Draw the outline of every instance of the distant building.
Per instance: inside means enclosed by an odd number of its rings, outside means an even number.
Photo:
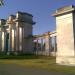
[[[33,16],[31,14],[23,12],[17,12],[16,15],[11,15],[8,17],[9,18],[5,20],[3,19],[0,20],[0,52],[6,52],[8,54],[12,52],[19,53],[17,52],[27,53],[31,53],[33,49],[33,39],[32,34],[33,36],[32,32],[33,26],[32,25],[36,23],[34,22],[33,21]]]

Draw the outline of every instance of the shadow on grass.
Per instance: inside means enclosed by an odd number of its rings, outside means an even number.
[[[39,57],[40,56],[32,55],[0,55],[0,59],[38,59]]]
[[[0,55],[0,59],[17,59],[15,60],[24,59],[54,59],[55,57],[48,56],[38,55],[26,54],[24,55]]]
[[[45,59],[52,59],[56,57],[46,56],[42,55],[38,55],[31,53],[33,54],[29,53],[24,53],[18,52],[18,54],[16,54],[12,52],[9,53],[11,54],[7,54],[6,52],[0,52],[0,59],[42,59],[40,58]]]

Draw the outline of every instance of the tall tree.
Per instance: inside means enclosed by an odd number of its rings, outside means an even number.
[[[4,4],[4,0],[0,0],[0,6],[3,6]]]

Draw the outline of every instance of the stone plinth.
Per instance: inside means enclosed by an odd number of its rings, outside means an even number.
[[[75,8],[75,7],[71,5],[72,6],[67,6],[59,9],[55,12],[57,13],[52,14],[56,17],[56,25],[57,39],[57,52],[56,59],[56,63],[69,65],[70,64],[74,65],[73,64],[75,65],[75,31],[74,33],[75,29],[75,22],[74,24],[75,20],[75,16],[74,18],[75,12],[74,14]]]

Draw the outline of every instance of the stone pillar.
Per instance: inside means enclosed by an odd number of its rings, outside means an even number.
[[[56,36],[52,36],[51,39],[52,37],[51,42],[51,56],[56,56]]]
[[[24,42],[23,44],[24,40],[24,30],[22,26],[22,23],[18,22],[16,22],[16,51],[21,52],[23,51],[24,47],[23,48],[24,44]]]
[[[24,40],[25,42],[24,35],[24,27],[22,27],[22,53],[24,49]]]
[[[54,36],[54,41],[55,39],[54,44],[54,54],[55,52],[54,56],[56,56],[57,48],[56,36]]]
[[[9,52],[12,51],[12,28],[10,23],[9,28],[9,51],[8,49]]]
[[[16,30],[12,29],[12,50],[14,53],[15,49],[15,31]]]
[[[2,49],[2,31],[0,31],[0,52]]]
[[[0,47],[1,51],[4,52],[5,50],[6,38],[6,31],[5,33],[6,30],[4,24],[5,26],[6,20],[2,19],[0,21],[0,44],[1,42]]]
[[[22,51],[22,46],[23,40],[22,42],[23,36],[22,26],[21,28],[20,26],[19,31],[19,50]]]
[[[36,43],[36,53],[38,56],[38,38],[35,40],[37,40]]]
[[[18,21],[16,23],[16,51],[23,52],[23,49],[24,51],[26,44],[25,39],[25,35],[24,31],[25,33],[25,28],[23,27],[23,23]]]
[[[7,21],[7,23],[9,26],[9,46],[8,53],[6,54],[10,54],[10,52],[14,51],[14,31],[13,27],[15,23],[14,23],[13,19],[14,21],[15,17],[14,15],[10,15]]]
[[[2,53],[4,51],[5,47],[5,34],[6,33],[2,32]]]
[[[6,44],[6,34],[3,30],[2,32],[2,38],[1,36],[2,40],[2,52],[6,51],[5,50]]]
[[[41,36],[41,52],[43,48],[43,38]]]
[[[25,13],[24,12],[17,12],[17,14],[16,14],[16,50],[21,50],[22,51],[23,50],[24,53],[32,53],[33,50],[33,47],[32,44],[33,44],[33,40],[32,40],[32,25],[34,24],[33,20],[32,20],[33,16],[31,14]],[[20,30],[19,29],[20,29],[20,27],[23,27],[22,30],[21,29],[22,33],[20,33]],[[21,34],[22,36],[20,36]],[[23,34],[23,35],[22,34]],[[23,46],[22,46],[23,45]]]
[[[19,49],[19,24],[20,23],[16,22],[16,50],[18,53]]]
[[[43,37],[41,37],[41,53],[43,56]]]
[[[45,37],[45,55],[48,55],[49,57],[50,53],[50,37],[46,32]]]
[[[16,53],[16,29],[15,27],[14,34],[14,50]]]
[[[56,59],[56,63],[60,64],[71,65],[75,65],[75,7],[71,5],[72,6],[69,6],[63,7],[57,10],[56,13],[55,13],[52,15],[56,17],[56,25],[57,39],[57,52]]]

